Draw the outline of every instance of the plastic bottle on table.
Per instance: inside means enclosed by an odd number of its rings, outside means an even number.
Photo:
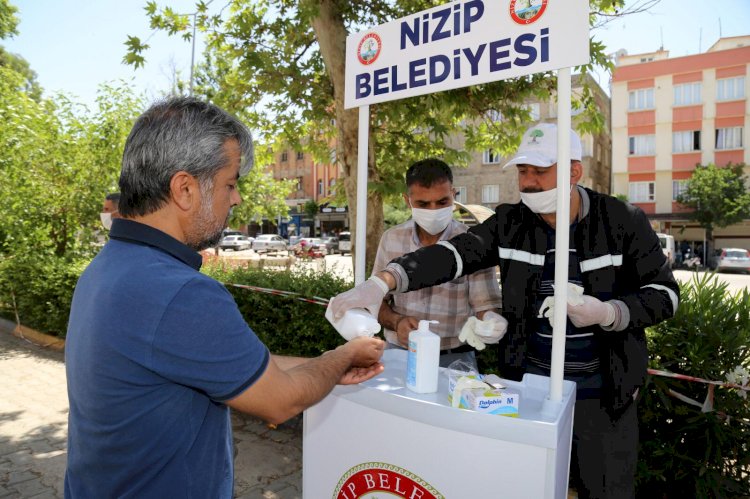
[[[429,330],[429,323],[439,323],[433,320],[421,320],[417,330],[412,331],[409,335],[407,366],[407,389],[417,393],[432,393],[437,391],[440,349],[440,337]]]

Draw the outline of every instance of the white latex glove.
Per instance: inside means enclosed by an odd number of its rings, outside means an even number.
[[[475,329],[476,323],[480,321],[475,317],[473,316],[468,318],[459,335],[459,339],[460,341],[468,344],[479,351],[483,350],[486,346],[476,334]]]
[[[329,301],[328,308],[333,318],[332,322],[338,322],[348,310],[355,308],[360,308],[365,309],[373,316],[377,318],[383,299],[389,290],[387,283],[383,280],[373,275],[365,282],[351,289],[336,296]]]
[[[461,376],[458,380],[452,393],[452,407],[457,408],[459,407],[462,394],[461,392],[466,389],[474,389],[476,388],[487,389],[488,385],[483,381],[476,379],[470,378],[466,376]]]
[[[496,344],[502,339],[507,331],[508,325],[508,321],[499,314],[492,311],[486,311],[482,320],[477,319],[474,328],[475,335],[485,344]]]
[[[581,286],[571,283],[567,283],[568,290],[567,299],[568,305],[578,305],[583,304],[583,298],[582,298],[584,290]],[[547,317],[551,325],[553,323],[554,311],[554,296],[548,296],[543,302],[541,306],[537,318]]]
[[[572,323],[577,327],[585,327],[593,325],[610,326],[614,321],[616,317],[616,312],[614,306],[607,302],[603,302],[596,298],[588,295],[582,295],[583,303],[576,305],[568,304],[567,309],[568,316]]]

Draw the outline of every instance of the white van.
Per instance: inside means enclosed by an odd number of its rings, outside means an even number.
[[[351,241],[350,236],[351,238],[350,232],[341,232],[338,237],[339,241],[338,242],[338,250],[342,255],[345,253],[351,253]]]
[[[670,235],[662,233],[657,233],[663,253],[665,254],[669,263],[670,267],[673,267],[675,262],[675,244],[674,237]]]

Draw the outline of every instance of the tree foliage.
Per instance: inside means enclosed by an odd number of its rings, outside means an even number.
[[[678,197],[678,202],[694,210],[692,217],[706,229],[706,237],[709,242],[709,255],[713,245],[713,229],[719,227],[724,227],[741,221],[750,217],[750,193],[744,173],[745,165],[742,163],[734,165],[730,164],[720,168],[713,164],[698,166],[690,178],[686,192]]]
[[[61,257],[90,252],[98,222],[98,214],[104,194],[117,189],[117,180],[124,141],[135,117],[142,109],[142,103],[125,84],[101,86],[97,99],[97,109],[92,113],[61,95],[52,100],[36,101],[22,89],[23,76],[7,68],[0,67],[0,148],[0,197],[3,201],[3,209],[0,213],[0,252],[11,254],[32,249]]]
[[[426,0],[402,0],[382,2],[332,0],[291,2],[284,0],[231,0],[214,10],[203,2],[197,2],[197,28],[205,32],[207,41],[206,57],[196,91],[221,106],[238,113],[264,137],[283,137],[283,142],[293,145],[299,144],[325,158],[329,157],[331,139],[335,138],[337,160],[342,168],[344,180],[336,186],[344,188],[350,209],[351,225],[356,228],[356,181],[358,109],[344,110],[344,69],[346,36],[350,33],[443,3]],[[369,261],[373,258],[383,227],[383,197],[402,190],[402,173],[414,159],[437,155],[457,166],[466,165],[470,151],[491,147],[502,154],[512,152],[531,117],[523,102],[534,98],[547,99],[556,84],[553,74],[546,73],[370,106],[371,130],[368,170],[369,181],[367,251]],[[152,0],[145,9],[152,28],[190,39],[192,16],[180,13],[169,7],[159,7]],[[583,121],[594,127],[601,126],[601,117],[596,115],[592,94],[584,91],[578,104],[590,118]],[[622,0],[591,0],[593,23],[599,13],[610,13],[623,5]],[[130,37],[125,58],[137,67],[146,47],[138,38]],[[609,65],[602,44],[591,40],[592,64]],[[446,139],[455,134],[463,134],[466,144],[460,148],[451,147]],[[504,118],[501,124],[486,118],[489,111],[499,111]]]
[[[13,6],[8,0],[0,0],[0,39],[8,38],[18,34],[17,28],[19,21],[18,17],[16,15],[18,11],[17,7]]]

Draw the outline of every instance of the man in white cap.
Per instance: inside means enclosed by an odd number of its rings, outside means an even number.
[[[555,252],[555,230],[559,223],[570,228],[569,283],[582,291],[572,303],[569,299],[564,377],[577,383],[571,471],[572,480],[581,498],[633,498],[638,439],[636,396],[645,379],[648,357],[644,328],[673,317],[679,302],[679,289],[646,215],[637,207],[577,185],[582,175],[580,138],[571,130],[570,220],[556,220],[557,179],[557,126],[547,123],[535,125],[523,135],[519,149],[506,166],[517,166],[521,203],[499,205],[491,218],[450,240],[395,259],[366,282],[334,298],[329,305],[335,319],[352,307],[366,308],[376,315],[386,293],[401,293],[439,284],[498,264],[501,268],[502,315],[508,322],[507,334],[499,344],[500,372],[505,378],[518,379],[526,372],[549,376],[551,351],[551,326]]]

